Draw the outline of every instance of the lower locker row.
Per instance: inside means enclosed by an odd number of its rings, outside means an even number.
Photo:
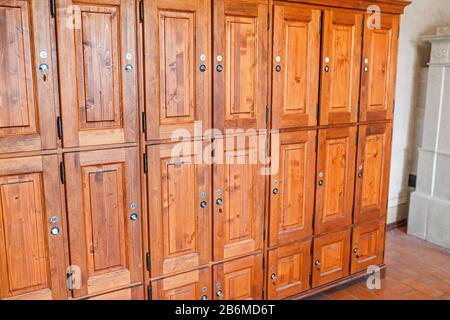
[[[142,221],[139,161],[139,152],[137,147],[101,150],[17,158],[0,159],[0,299],[17,298],[67,299],[67,274],[72,287],[71,296],[76,299],[100,295],[106,292],[143,285]],[[236,164],[213,166],[192,163],[192,159],[173,157],[171,144],[148,146],[148,192],[151,278],[159,278],[195,269],[208,264],[251,254],[263,250],[265,177],[260,174],[258,165],[244,165]],[[280,167],[277,174],[270,177],[270,221],[268,227],[269,245],[271,249],[310,238],[358,224],[384,217],[387,191],[387,172],[390,148],[390,124],[359,126],[359,142],[353,142],[358,127],[319,130],[316,152],[314,146],[317,130],[281,133],[280,138]],[[248,151],[238,154],[248,158]],[[354,175],[361,176],[354,181]]]
[[[160,300],[231,300],[254,299],[259,300],[263,298],[274,300],[288,298],[312,288],[316,288],[355,273],[365,270],[370,266],[378,266],[383,262],[385,225],[384,220],[378,220],[354,227],[352,231],[348,229],[328,234],[315,239],[291,244],[274,249],[268,251],[267,270],[261,253],[214,265],[211,269],[207,267],[158,280],[152,282],[152,298]],[[265,275],[267,279],[267,296],[264,298],[263,284]]]

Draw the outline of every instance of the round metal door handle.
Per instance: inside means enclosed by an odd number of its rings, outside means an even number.
[[[131,64],[127,64],[125,67],[125,71],[129,73],[129,72],[133,71],[134,68],[133,67]]]
[[[321,264],[320,260],[316,260],[315,263],[316,268],[319,269],[320,269]]]
[[[206,72],[207,68],[206,65],[202,64],[199,69],[201,70],[199,71],[203,73]]]
[[[363,173],[361,172],[359,172],[358,175],[359,178],[362,178],[363,177]]]
[[[219,206],[221,206],[223,204],[223,200],[220,198],[216,200],[216,204]]]
[[[279,193],[279,189],[278,188],[274,188],[272,192],[273,192],[274,195],[277,195]]]
[[[364,72],[366,72],[366,74],[369,70],[370,69],[366,66],[365,68],[364,66]]]
[[[353,251],[355,255],[356,258],[359,258],[360,257],[359,252],[359,248],[355,248]]]
[[[323,186],[324,182],[323,180],[319,180],[318,184],[319,186]]]
[[[207,206],[207,202],[206,201],[202,201],[200,204],[201,209],[202,208],[206,208]]]
[[[44,64],[46,63],[42,64],[39,67],[39,71],[40,71],[42,75],[47,75],[49,72],[49,68],[48,64]]]
[[[280,65],[277,65],[275,69],[277,73],[278,71],[278,73],[281,72],[281,68],[282,69]]]
[[[327,71],[327,74],[330,70],[329,66],[326,66],[324,69],[326,73]]]
[[[53,227],[50,231],[51,235],[55,236],[60,234],[60,229],[57,227]]]
[[[216,296],[220,298],[223,297],[223,293],[222,290],[218,290],[216,293]]]
[[[134,213],[130,215],[130,220],[135,221],[137,221],[139,217],[137,213]]]
[[[277,280],[277,276],[274,272],[271,276],[271,280],[275,282]]]
[[[216,67],[216,71],[220,73],[223,72],[223,66],[221,65],[219,65]]]
[[[201,298],[201,300],[208,300],[208,299],[207,295],[203,295]]]

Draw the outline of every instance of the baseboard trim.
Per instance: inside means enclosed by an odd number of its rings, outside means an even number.
[[[404,219],[402,220],[388,224],[386,228],[388,232],[389,231],[390,231],[407,226],[407,219]]]

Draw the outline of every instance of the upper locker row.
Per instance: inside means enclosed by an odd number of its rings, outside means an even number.
[[[137,142],[139,137],[137,42],[136,30],[141,19],[143,31],[143,69],[145,109],[143,116],[147,141],[169,139],[174,129],[187,129],[194,135],[194,121],[201,121],[203,129],[266,128],[266,109],[268,105],[269,69],[272,68],[272,128],[291,128],[392,119],[394,91],[388,88],[394,84],[396,51],[399,17],[383,14],[380,29],[370,29],[367,22],[369,17],[362,12],[342,9],[325,10],[311,6],[274,2],[273,53],[269,52],[269,6],[267,0],[236,1],[226,0],[201,0],[143,0],[140,12],[136,0],[97,0],[87,1],[57,0],[54,10],[47,1],[0,1],[0,29],[5,31],[0,39],[2,54],[0,62],[2,66],[0,97],[0,153],[56,149],[59,137],[66,148],[93,145]],[[52,40],[57,35],[57,51]]]

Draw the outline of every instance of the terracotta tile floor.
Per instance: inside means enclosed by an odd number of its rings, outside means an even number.
[[[328,300],[332,299],[343,300],[415,300],[450,299],[450,251],[413,237],[407,235],[405,228],[393,230],[388,232],[387,237],[385,262],[387,266],[386,275],[382,281],[380,290],[371,290],[367,289],[365,279],[327,291],[312,298],[314,300]]]

